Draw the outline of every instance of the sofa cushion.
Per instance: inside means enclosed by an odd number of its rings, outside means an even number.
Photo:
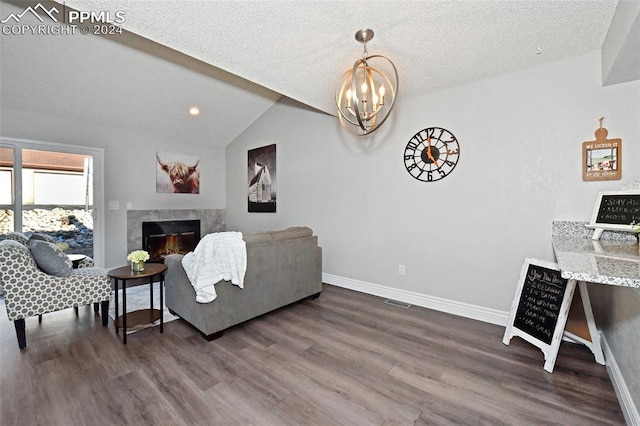
[[[33,240],[30,245],[31,253],[36,263],[41,270],[48,274],[60,277],[68,277],[72,272],[72,262],[69,258],[59,247],[52,243],[40,240]]]
[[[259,233],[255,234],[243,234],[243,239],[245,242],[250,244],[253,243],[269,242],[272,241],[272,237],[270,233]]]
[[[314,232],[310,228],[306,227],[291,227],[284,230],[279,231],[271,232],[272,239],[275,241],[286,239],[298,238],[312,236]]]

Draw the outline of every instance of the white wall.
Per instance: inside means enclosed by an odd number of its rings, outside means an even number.
[[[324,273],[504,311],[509,309],[522,260],[528,256],[552,260],[551,221],[563,219],[588,220],[598,189],[618,189],[621,184],[640,179],[640,166],[639,81],[601,88],[599,54],[595,53],[431,94],[411,97],[401,92],[393,119],[370,138],[349,137],[338,127],[335,118],[280,102],[227,147],[227,227],[249,231],[293,225],[309,225],[315,230],[324,249]],[[414,133],[428,126],[441,126],[456,134],[461,146],[461,157],[455,170],[442,181],[431,183],[418,182],[405,171],[402,159],[404,147]],[[246,163],[247,149],[277,143],[278,178],[278,212],[274,214],[246,213]],[[610,137],[623,139],[623,181],[584,183],[581,178],[581,142],[591,140],[602,116]],[[398,275],[398,264],[406,265],[406,275]]]
[[[103,148],[105,169],[105,232],[105,266],[109,268],[126,264],[127,244],[126,211],[127,202],[131,202],[134,210],[161,209],[211,209],[224,208],[225,202],[225,157],[224,148],[213,148],[204,141],[179,140],[159,134],[147,133],[136,133],[127,129],[109,128],[98,125],[70,121],[31,112],[1,109],[0,130],[2,136]],[[176,194],[156,193],[156,151],[163,151],[200,156],[200,194]],[[108,210],[108,201],[119,201],[119,210]]]

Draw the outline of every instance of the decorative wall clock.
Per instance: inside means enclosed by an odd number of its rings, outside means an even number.
[[[436,181],[442,179],[451,173],[457,164],[460,153],[460,148],[457,138],[449,131],[443,128],[437,127],[429,127],[418,132],[411,138],[406,147],[404,153],[404,161],[407,171],[416,179],[427,182]]]

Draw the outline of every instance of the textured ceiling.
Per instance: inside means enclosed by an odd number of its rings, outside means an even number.
[[[68,127],[81,125],[93,132],[100,132],[100,141],[117,136],[121,128],[140,134],[140,140],[158,135],[175,140],[178,144],[184,140],[215,146],[226,146],[278,100],[280,95],[191,58],[133,36],[118,36],[118,42],[91,35],[4,35],[0,36],[0,104],[4,111],[0,118],[0,135],[11,136],[5,129],[28,125],[28,117],[37,113]],[[0,2],[0,18],[24,10],[24,6]],[[18,123],[6,124],[11,118],[9,110],[18,112],[24,124]],[[201,117],[191,117],[187,111],[195,103],[202,111]],[[32,18],[27,24],[38,25]]]
[[[283,95],[335,116],[334,91],[338,79],[362,55],[362,47],[353,36],[359,28],[372,28],[376,35],[368,45],[369,54],[384,54],[396,64],[400,78],[399,98],[422,94],[601,49],[615,11],[618,0],[568,0],[360,1],[152,1],[130,0],[65,0],[64,5],[82,11],[124,12],[126,33],[111,39],[93,36],[1,36],[2,108],[39,112],[111,126],[127,127],[199,140],[224,147]],[[25,2],[2,0],[0,6],[1,17],[24,10]],[[198,122],[184,113],[190,104],[198,104],[203,112]]]
[[[385,55],[396,64],[400,76],[401,94],[423,93],[460,84],[601,48],[618,0],[585,1],[553,0],[409,1],[215,1],[66,0],[67,5],[80,10],[124,10],[126,17],[124,28],[323,111],[333,114],[335,109],[333,95],[337,79],[361,56],[362,47],[353,37],[359,28],[373,28],[376,37],[368,44],[369,53]]]

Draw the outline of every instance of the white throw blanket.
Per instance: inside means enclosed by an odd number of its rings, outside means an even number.
[[[182,260],[183,267],[196,293],[196,301],[200,303],[209,303],[217,298],[214,284],[221,280],[230,281],[242,289],[247,266],[246,246],[241,232],[221,232],[206,235],[200,241],[193,252],[187,253]]]

